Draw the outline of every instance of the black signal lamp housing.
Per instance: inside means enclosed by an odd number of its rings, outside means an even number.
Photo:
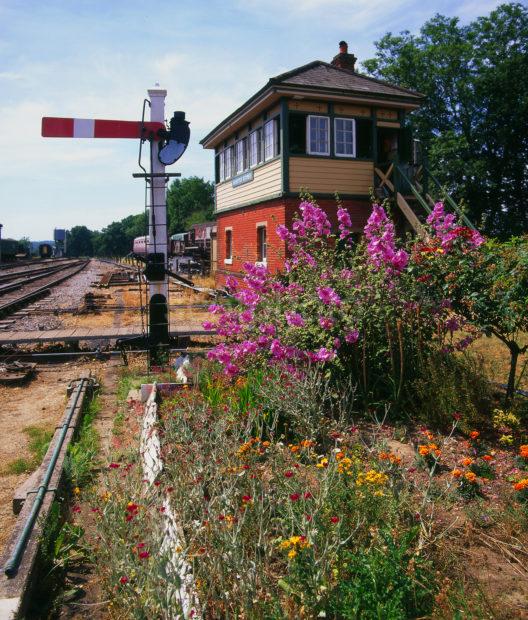
[[[169,123],[169,129],[161,129],[158,133],[161,139],[158,151],[158,160],[164,165],[172,165],[183,155],[189,143],[190,135],[189,121],[185,121],[185,112],[181,111],[175,111]]]

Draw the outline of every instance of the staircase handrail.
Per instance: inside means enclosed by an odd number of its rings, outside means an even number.
[[[395,167],[398,172],[408,184],[411,190],[415,197],[425,210],[428,214],[432,214],[432,210],[411,181],[403,171],[401,167],[397,164],[395,164]]]
[[[425,172],[428,176],[440,190],[444,192],[446,202],[450,205],[450,206],[460,217],[468,227],[474,230],[477,230],[473,224],[467,217],[461,209],[448,193],[442,185],[430,171],[428,167],[424,164],[422,164],[423,168]]]

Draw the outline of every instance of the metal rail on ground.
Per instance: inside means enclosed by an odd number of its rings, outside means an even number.
[[[46,494],[49,489],[49,485],[55,470],[59,456],[61,453],[66,436],[70,428],[74,414],[79,406],[82,406],[89,384],[93,384],[93,379],[89,378],[81,378],[72,395],[71,403],[69,404],[65,414],[65,420],[59,429],[59,435],[43,478],[36,492],[32,507],[23,528],[18,537],[8,560],[4,567],[5,574],[9,577],[13,577],[17,574],[20,563],[34,527]]]

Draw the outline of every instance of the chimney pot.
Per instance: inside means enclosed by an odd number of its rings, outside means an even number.
[[[348,45],[346,41],[343,40],[339,42],[339,53],[332,59],[331,64],[336,67],[350,71],[355,72],[355,63],[357,59],[353,54],[348,53]]]

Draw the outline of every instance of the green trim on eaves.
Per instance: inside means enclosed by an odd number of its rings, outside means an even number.
[[[289,115],[288,102],[287,98],[282,97],[280,103],[280,122],[281,134],[280,138],[281,162],[282,188],[282,192],[284,193],[289,191]]]

